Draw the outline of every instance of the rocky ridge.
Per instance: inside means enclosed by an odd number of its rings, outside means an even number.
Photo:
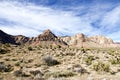
[[[81,33],[82,34],[77,34],[73,36],[61,37],[60,38],[69,45],[73,47],[97,47],[102,48],[105,47],[103,48],[107,47],[105,48],[110,47],[119,47],[119,44],[114,43],[114,41],[110,38],[108,38],[104,36],[99,35],[95,36],[88,37]]]
[[[44,32],[36,37],[31,37],[31,38],[21,35],[16,36],[10,35],[6,33],[1,30],[0,31],[0,43],[8,43],[21,45],[25,44],[36,45],[59,45],[66,46],[66,45],[74,47],[101,47],[99,48],[108,47],[119,47],[120,45],[113,42],[113,40],[109,38],[107,38],[104,36],[99,35],[97,36],[88,37],[81,33],[82,34],[77,34],[73,36],[59,37],[58,37],[54,34],[48,29],[49,30],[42,31]]]
[[[54,35],[49,29],[47,30],[46,30],[41,34],[36,37],[31,37],[31,38],[21,35],[14,36],[6,34],[6,33],[1,30],[0,33],[0,43],[4,43],[2,44],[7,43],[8,43],[20,45],[26,44],[35,45],[41,45],[39,44],[44,45],[54,45],[52,44],[57,45],[65,45],[67,44],[63,41],[58,39],[56,35]]]

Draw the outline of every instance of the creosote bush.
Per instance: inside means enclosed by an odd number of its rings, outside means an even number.
[[[102,72],[100,71],[109,72],[110,70],[110,65],[99,61],[98,62],[93,64],[93,68],[95,71]]]
[[[51,57],[52,56],[47,56],[43,58],[43,61],[49,66],[53,66],[61,63],[59,62]]]
[[[94,60],[94,56],[90,55],[89,55],[84,59],[87,65],[91,65],[93,60]]]
[[[118,57],[114,58],[112,58],[109,60],[111,63],[112,64],[120,64],[120,58]]]
[[[7,47],[11,47],[9,43],[6,43],[5,46]]]
[[[0,54],[6,54],[7,52],[8,51],[2,48],[0,48]]]
[[[34,49],[32,47],[28,47],[28,50],[31,51]]]

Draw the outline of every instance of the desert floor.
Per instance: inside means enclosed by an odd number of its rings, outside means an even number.
[[[54,46],[45,47],[39,46],[35,47],[25,46],[19,46],[7,44],[3,45],[0,45],[0,80],[120,80],[120,49],[114,48],[105,49],[91,48],[72,48],[66,47],[68,48],[62,48],[59,46]]]

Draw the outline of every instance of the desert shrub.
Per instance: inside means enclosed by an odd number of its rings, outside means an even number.
[[[30,71],[31,74],[35,76],[39,74],[40,75],[42,76],[43,74],[42,75],[41,71],[37,70],[33,71]]]
[[[28,50],[31,51],[34,49],[32,47],[28,47]]]
[[[35,64],[36,67],[40,67],[42,65],[40,64]]]
[[[109,49],[108,54],[112,56],[116,55],[115,54],[115,51],[113,49]]]
[[[93,64],[93,68],[95,71],[99,71],[99,72],[103,71],[108,72],[110,71],[110,65],[108,64],[103,63],[99,61],[99,62]]]
[[[61,45],[57,45],[56,48],[61,48]]]
[[[84,69],[81,65],[77,64],[76,64],[72,66],[67,68],[67,70],[73,71],[73,72],[81,74],[81,75],[85,73],[88,73],[86,69]]]
[[[7,47],[11,47],[9,43],[5,43],[6,48]]]
[[[71,77],[75,75],[75,73],[68,71],[66,72],[59,72],[54,74],[53,77]]]
[[[9,65],[6,65],[6,67],[4,71],[7,72],[9,72],[13,70],[13,66]]]
[[[17,59],[13,58],[12,61],[17,61]]]
[[[9,72],[13,70],[13,67],[10,65],[5,65],[4,63],[0,63],[0,72]]]
[[[85,61],[87,65],[91,65],[93,60],[94,60],[94,56],[90,55],[87,55],[84,60],[85,60]]]
[[[35,60],[33,59],[29,59],[28,62],[29,63],[33,62]]]
[[[55,78],[64,77],[71,77],[77,75],[73,72],[69,71],[59,71],[57,72],[49,73],[45,74],[46,79],[47,78],[51,77],[51,76]]]
[[[16,70],[15,72],[14,70],[14,75],[17,77],[27,77],[31,76],[26,74],[21,70]]]
[[[6,54],[7,52],[8,51],[2,48],[0,48],[0,54]]]
[[[5,58],[4,60],[6,61],[10,61],[10,58]]]
[[[20,66],[21,62],[17,62],[16,61],[15,66]]]
[[[80,47],[81,52],[84,53],[87,51],[82,47],[81,49]]]
[[[20,77],[24,74],[22,74],[22,70],[18,70],[14,72],[14,74],[16,77]]]
[[[62,55],[64,56],[74,56],[76,54],[72,52],[67,52]]]
[[[111,63],[112,64],[120,64],[120,58],[118,57],[114,58],[112,58],[109,60]]]
[[[51,57],[52,56],[47,56],[43,58],[43,61],[49,66],[51,66],[56,65],[61,63],[59,62]]]
[[[73,71],[74,72],[78,73],[82,75],[83,74],[88,73],[87,70],[81,67],[82,68],[74,68]]]
[[[110,71],[111,76],[112,75],[114,75],[118,72],[112,71]]]

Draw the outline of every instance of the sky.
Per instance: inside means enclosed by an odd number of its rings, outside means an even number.
[[[6,32],[7,33],[14,35],[24,35],[30,37],[36,36],[42,33],[43,30],[49,29],[54,33],[59,36],[72,36],[78,33],[83,33],[88,36],[101,35],[111,38],[116,42],[120,42],[120,0],[0,0],[0,29]]]

